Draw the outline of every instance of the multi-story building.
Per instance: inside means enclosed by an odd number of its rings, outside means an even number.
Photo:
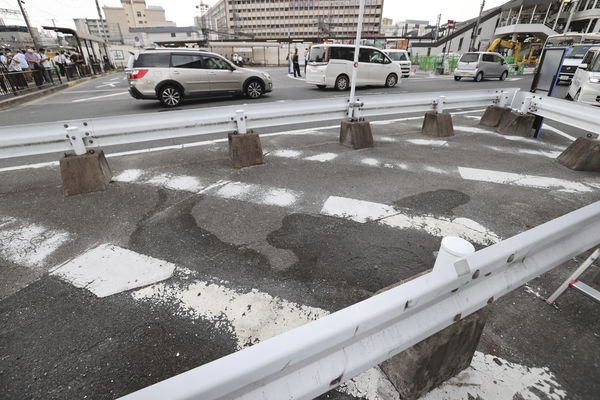
[[[433,29],[435,27],[429,26],[429,21],[419,20],[409,20],[394,22],[388,18],[383,18],[383,22],[381,26],[381,33],[387,36],[397,37],[398,36],[408,37],[413,36],[422,36]]]
[[[121,0],[122,7],[103,7],[104,14],[106,19],[106,27],[109,37],[113,39],[120,36],[121,41],[127,41],[127,37],[129,32],[129,28],[142,28],[150,26],[159,26],[167,23],[165,16],[165,10],[159,6],[147,6],[145,0]]]
[[[105,19],[99,20],[100,19],[75,18],[74,20],[75,26],[77,31],[99,37],[104,38],[109,42],[117,43],[121,43],[123,39],[123,36],[121,31],[119,25],[114,23],[109,26]]]
[[[260,0],[219,0],[206,13],[200,24],[200,28],[205,28],[217,33],[219,39],[245,38],[252,37],[256,39],[313,39],[350,37],[355,35],[358,20],[359,0],[272,0],[268,1]],[[366,0],[363,27],[363,36],[381,36],[382,11],[384,0]]]

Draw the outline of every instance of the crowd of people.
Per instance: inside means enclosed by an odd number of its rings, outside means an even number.
[[[21,90],[28,89],[32,83],[39,88],[45,85],[54,84],[57,77],[60,80],[59,74],[64,77],[68,75],[69,78],[85,75],[84,66],[85,62],[83,56],[76,52],[66,51],[61,51],[53,55],[47,54],[45,49],[41,48],[36,51],[32,46],[28,46],[23,50],[14,50],[7,48],[0,50],[0,94],[4,94]]]

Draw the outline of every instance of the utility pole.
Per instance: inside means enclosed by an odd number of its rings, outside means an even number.
[[[21,13],[25,21],[28,30],[32,39],[34,47],[35,47],[36,51],[40,48],[39,44],[31,27],[28,16],[22,4],[22,0],[17,0],[18,3],[21,11]]]
[[[103,47],[104,47],[105,54],[108,60],[110,60],[110,56],[109,58],[106,42],[107,43],[108,39],[106,35],[105,29],[105,25],[102,16],[101,11],[98,0],[95,0],[98,15],[99,19],[99,23],[101,36],[104,41]],[[108,25],[106,25],[106,30],[108,30]]]
[[[471,41],[469,47],[469,51],[475,51],[475,44],[478,33],[480,23],[482,14],[485,6],[485,0],[483,0],[481,6],[480,10],[474,29],[472,33]]]
[[[439,30],[442,14],[439,14],[437,20],[435,32],[435,40],[437,41],[439,37]]]

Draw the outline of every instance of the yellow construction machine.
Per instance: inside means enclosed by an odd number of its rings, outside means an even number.
[[[536,51],[536,49],[540,49],[543,45],[542,43],[529,43],[530,49],[528,56],[522,60],[520,58],[520,52],[522,48],[522,44],[519,42],[511,40],[496,39],[489,47],[487,50],[489,53],[495,51],[499,47],[501,47],[514,50],[515,69],[519,69],[522,64],[536,64],[538,61]]]

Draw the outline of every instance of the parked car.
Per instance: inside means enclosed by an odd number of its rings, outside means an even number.
[[[402,78],[406,78],[410,76],[411,66],[411,61],[408,52],[404,50],[387,49],[383,52],[388,55],[393,62],[399,64],[401,68],[402,72]]]
[[[579,102],[600,106],[600,46],[590,48],[587,53],[576,71],[569,89],[567,97]]]
[[[306,82],[315,85],[321,89],[330,86],[338,90],[345,90],[350,88],[354,58],[355,47],[351,45],[325,45],[311,46],[306,74]],[[395,87],[401,79],[402,73],[401,67],[380,50],[373,47],[363,46],[360,47],[356,86],[369,85],[376,85],[388,87]]]
[[[471,53],[466,53],[460,58],[454,73],[454,78],[457,82],[463,78],[471,78],[478,82],[490,78],[498,78],[502,81],[506,79],[509,73],[509,66],[503,57],[499,53],[489,52],[469,52]]]
[[[267,73],[235,66],[220,55],[195,49],[148,49],[132,55],[133,60],[128,63],[127,74],[130,94],[137,99],[158,99],[165,107],[174,107],[180,105],[185,98],[243,94],[252,99],[260,98],[264,93],[272,91],[273,86],[271,77]]]
[[[589,50],[593,47],[599,45],[589,44],[578,44],[570,47],[565,56],[561,70],[559,76],[559,82],[570,83],[572,80],[579,66],[583,61],[584,57]]]

